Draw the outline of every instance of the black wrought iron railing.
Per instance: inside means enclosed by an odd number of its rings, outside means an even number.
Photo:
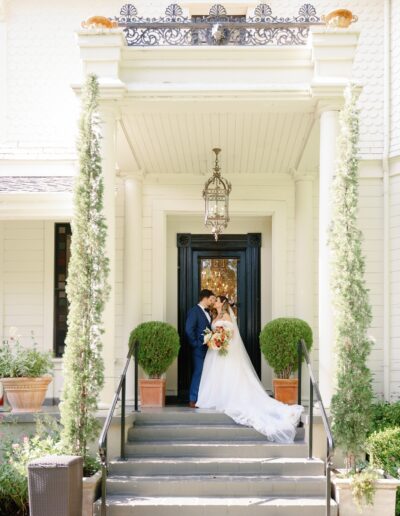
[[[107,415],[98,443],[102,474],[101,497],[101,516],[106,516],[106,487],[108,471],[107,441],[108,433],[116,407],[119,401],[121,402],[121,421],[120,444],[120,457],[123,461],[125,458],[126,398],[126,375],[133,355],[134,357],[134,377],[135,381],[134,390],[134,411],[138,412],[138,358],[139,342],[135,341],[130,345],[125,364],[110,408]]]
[[[326,479],[326,516],[330,516],[331,512],[331,478],[332,460],[334,449],[334,440],[325,408],[323,404],[321,395],[319,389],[318,384],[315,379],[311,365],[309,354],[304,340],[302,338],[298,343],[298,404],[302,405],[302,368],[303,356],[305,358],[309,376],[309,400],[308,451],[308,455],[311,460],[313,457],[313,441],[314,393],[319,407],[326,435],[327,442],[326,443],[327,447],[325,467]]]
[[[261,3],[255,8],[252,16],[242,15],[230,15],[222,4],[214,4],[209,11],[208,15],[185,16],[183,8],[178,4],[174,3],[167,7],[164,16],[157,18],[147,18],[139,16],[136,7],[132,4],[126,4],[121,8],[119,16],[114,19],[124,30],[128,46],[191,46],[214,45],[242,46],[289,45],[306,45],[310,27],[314,25],[323,25],[317,14],[314,6],[308,3],[301,6],[296,17],[273,16],[271,7],[267,4]]]

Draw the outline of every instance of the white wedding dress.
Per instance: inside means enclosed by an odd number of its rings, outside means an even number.
[[[232,321],[218,320],[213,325],[213,329],[217,326],[222,325],[233,330],[233,334],[227,355],[223,356],[219,355],[218,351],[208,349],[205,359],[196,406],[199,408],[212,409],[223,412],[239,424],[252,427],[272,441],[282,443],[293,443],[297,425],[303,410],[303,406],[295,405],[286,405],[268,396],[255,371],[242,341],[233,311],[229,310]]]

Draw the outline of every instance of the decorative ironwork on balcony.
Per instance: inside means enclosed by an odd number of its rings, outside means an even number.
[[[220,4],[213,5],[206,16],[185,17],[183,8],[177,4],[170,4],[165,11],[165,16],[158,18],[146,18],[138,16],[137,8],[132,4],[126,4],[121,8],[120,15],[114,19],[124,30],[128,46],[199,46],[206,45],[251,46],[262,46],[305,45],[308,37],[310,26],[323,24],[317,15],[315,7],[310,4],[305,4],[299,9],[297,17],[281,17],[273,15],[271,7],[267,4],[259,4],[254,10],[253,16],[247,16],[228,15],[224,6]]]

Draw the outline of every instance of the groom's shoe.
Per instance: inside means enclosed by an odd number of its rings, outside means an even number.
[[[196,406],[196,402],[192,401],[189,402],[189,407],[192,408],[197,408]]]

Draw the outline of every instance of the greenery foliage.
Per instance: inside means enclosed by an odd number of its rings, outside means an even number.
[[[392,428],[397,426],[400,427],[400,401],[392,403],[380,401],[382,402],[373,403],[372,408],[371,427],[370,431],[371,433],[389,428]]]
[[[278,318],[265,325],[260,334],[260,346],[262,352],[269,364],[273,369],[278,378],[288,379],[298,368],[298,341],[304,339],[307,349],[310,350],[312,345],[313,340],[312,331],[308,323],[300,319],[294,318]]]
[[[370,462],[373,467],[382,469],[387,473],[396,478],[399,478],[400,458],[400,425],[396,427],[389,427],[384,430],[375,432],[368,437],[366,449],[370,456]],[[400,516],[400,489],[397,489],[396,498],[396,516]],[[380,404],[386,408],[392,406],[389,404]],[[393,404],[397,409],[400,407],[400,403]],[[397,418],[399,415],[399,411],[397,411]]]
[[[362,513],[363,505],[367,505],[372,506],[374,502],[374,498],[376,490],[376,481],[379,477],[376,471],[370,469],[366,469],[362,471],[352,475],[351,478],[352,496],[355,504],[359,512]]]
[[[5,340],[0,348],[0,378],[39,377],[51,372],[53,367],[51,352],[43,352],[38,350],[35,342],[31,348],[25,348],[20,345],[18,339],[10,338],[9,340]]]
[[[133,330],[130,335],[129,345],[133,345],[135,340],[139,340],[139,363],[145,372],[152,378],[159,378],[168,368],[179,353],[180,343],[178,333],[174,327],[168,323],[156,321],[142,323]]]
[[[335,342],[337,361],[337,386],[332,401],[333,430],[336,444],[343,449],[346,455],[347,467],[355,467],[356,457],[362,452],[371,422],[372,387],[370,371],[367,366],[367,361],[371,348],[371,339],[366,335],[372,319],[370,304],[364,278],[365,265],[362,249],[362,234],[357,225],[358,201],[358,154],[359,120],[354,87],[350,86],[346,89],[344,108],[340,115],[340,132],[338,140],[338,159],[332,194],[333,209],[330,236],[330,244],[333,259],[332,280],[333,303],[335,312]]]
[[[28,463],[33,460],[48,455],[61,455],[67,453],[60,440],[59,427],[55,419],[42,417],[37,419],[36,426],[36,433],[32,436],[26,436],[15,442],[9,437],[2,436],[0,443],[0,449],[3,455],[3,459],[0,464],[0,516],[7,515],[23,516],[28,514]],[[91,456],[87,456],[84,465],[85,475],[90,475],[99,469],[99,461]]]
[[[69,303],[68,329],[64,359],[64,385],[60,409],[63,428],[62,435],[63,443],[70,453],[81,455],[86,459],[88,443],[97,436],[99,425],[95,416],[98,398],[104,382],[104,366],[101,353],[103,328],[102,323],[102,315],[109,292],[108,278],[109,262],[105,254],[105,246],[107,229],[103,212],[103,181],[100,148],[100,119],[98,113],[98,100],[99,90],[97,78],[91,74],[86,81],[82,99],[82,112],[80,120],[80,134],[78,143],[79,157],[79,172],[75,182],[74,201],[74,214],[72,224],[71,257],[69,265],[66,292]]]

